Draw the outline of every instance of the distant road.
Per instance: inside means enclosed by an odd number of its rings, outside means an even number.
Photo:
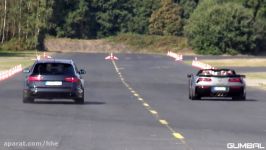
[[[188,96],[186,74],[197,71],[189,65],[176,62],[166,56],[131,54],[118,54],[119,60],[114,63],[104,60],[106,54],[71,53],[57,55],[56,57],[73,59],[79,68],[84,68],[87,72],[85,79],[86,96],[84,105],[76,105],[69,101],[39,101],[35,104],[22,104],[22,89],[23,75],[19,74],[10,79],[0,82],[0,150],[19,149],[26,150],[30,149],[65,150],[187,150],[225,150],[228,143],[260,143],[266,148],[266,92],[249,88],[247,92],[247,101],[236,101],[216,99],[197,101],[189,101]],[[21,142],[19,141],[32,142],[45,141],[59,143],[56,146],[37,147],[17,147],[9,148],[4,146],[5,142]]]

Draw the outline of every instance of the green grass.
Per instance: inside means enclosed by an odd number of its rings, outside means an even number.
[[[250,58],[248,59],[219,59],[213,60],[209,59],[203,60],[199,60],[202,62],[210,65],[216,67],[220,68],[233,67],[264,67],[266,63],[266,59],[260,58]],[[192,61],[183,61],[187,64],[192,64]]]
[[[211,65],[217,67],[228,67],[226,66],[235,67],[258,67],[262,66],[261,67],[265,66],[266,62],[266,59],[260,58],[250,58],[248,59],[227,59],[211,60],[200,60],[203,62]]]
[[[183,62],[188,65],[192,65],[192,61],[184,60]]]
[[[249,72],[247,73],[243,73],[245,74],[247,79],[249,79],[254,80],[259,83],[257,86],[257,87],[261,89],[266,90],[266,72],[251,73]]]
[[[1,50],[0,53],[0,71],[9,69],[17,65],[21,64],[23,66],[21,67],[26,67],[30,65],[34,62],[33,58],[35,58],[36,51],[5,51]]]
[[[146,35],[135,34],[126,33],[128,34],[120,34],[116,36],[110,37],[107,40],[111,42],[124,44],[128,46],[134,50],[134,52],[147,53],[165,53],[170,50],[176,52],[188,47],[187,39],[183,37],[169,36]]]
[[[250,79],[266,79],[266,72],[261,72],[257,73],[245,73],[246,77]]]
[[[20,59],[22,60],[11,61],[7,61],[3,63],[4,62],[1,62],[0,67],[0,71],[3,70],[7,70],[17,65],[21,64],[23,68],[26,67],[30,66],[33,62],[33,60],[26,60]],[[3,64],[5,65],[2,65]]]
[[[37,52],[32,50],[30,51],[31,50],[25,51],[14,51],[0,50],[0,58],[5,57],[30,57],[35,55],[36,53]]]

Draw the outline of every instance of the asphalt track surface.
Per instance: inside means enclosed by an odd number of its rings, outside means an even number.
[[[181,62],[176,62],[167,56],[153,55],[123,54],[118,55],[119,61],[114,62],[104,60],[105,54],[88,54],[75,53],[71,54],[61,54],[56,57],[74,59],[79,68],[83,68],[88,72],[84,76],[85,82],[86,96],[84,105],[77,105],[68,100],[39,100],[34,104],[22,104],[22,91],[23,73],[18,74],[8,80],[0,82],[0,149],[23,150],[47,149],[56,150],[222,150],[227,149],[227,143],[260,143],[266,148],[266,92],[255,89],[248,88],[246,101],[234,101],[226,99],[207,99],[199,101],[192,101],[188,99],[187,82],[186,74],[197,70]],[[7,147],[7,142],[42,142],[44,141],[57,142],[59,146],[23,146]]]

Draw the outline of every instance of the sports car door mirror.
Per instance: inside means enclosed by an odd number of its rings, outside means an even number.
[[[79,74],[86,74],[86,71],[82,69],[79,71]]]

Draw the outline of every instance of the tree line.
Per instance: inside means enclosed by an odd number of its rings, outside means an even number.
[[[266,0],[236,0],[232,1],[228,0],[0,0],[0,40],[2,49],[43,49],[43,41],[46,36],[64,37],[86,39],[107,37],[121,33],[133,33],[142,34],[184,36],[188,38],[191,46],[199,53],[206,54],[220,54],[227,53],[231,54],[238,53],[253,53],[263,51],[266,41]]]
[[[53,2],[44,0],[1,0],[0,3],[0,40],[3,45],[5,42],[10,44],[12,48],[19,49],[31,49],[39,46],[42,40],[40,35],[44,33],[47,28],[48,30],[49,19],[52,15],[53,9],[52,11]]]

